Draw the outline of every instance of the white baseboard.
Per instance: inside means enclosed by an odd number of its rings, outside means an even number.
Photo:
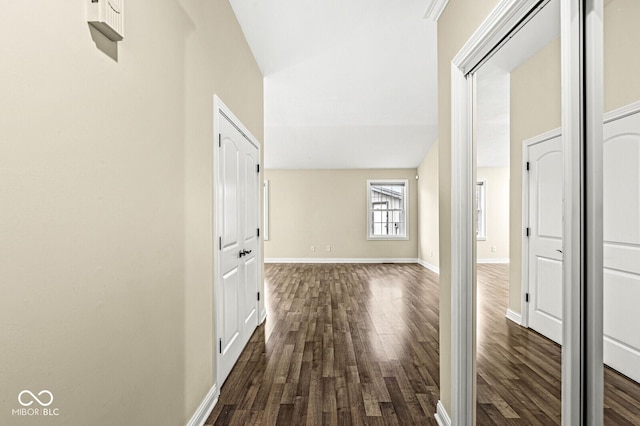
[[[330,264],[353,263],[418,263],[418,260],[414,258],[265,258],[264,263],[326,263]]]
[[[476,260],[477,263],[482,264],[509,264],[511,259],[507,258],[480,258]]]
[[[522,319],[521,314],[519,314],[515,312],[510,309],[507,309],[506,316],[506,318],[512,321],[518,325],[522,325]]]
[[[438,267],[427,262],[421,259],[417,259],[417,263],[426,268],[439,275],[440,272]]]
[[[437,409],[435,414],[435,418],[439,426],[451,426],[451,420],[443,405],[440,399],[437,403]]]
[[[260,315],[259,321],[259,325],[262,325],[266,319],[267,317],[267,313],[266,308],[263,308],[263,309]]]
[[[203,426],[211,413],[217,402],[219,397],[219,393],[216,384],[214,384],[209,391],[200,405],[187,424],[187,426]]]

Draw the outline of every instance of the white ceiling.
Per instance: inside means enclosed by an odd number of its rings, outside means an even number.
[[[436,24],[424,17],[429,2],[425,0],[405,0],[398,2],[383,0],[230,0],[232,6],[264,77],[265,141],[265,167],[273,168],[401,168],[418,166],[437,136],[437,97]]]
[[[476,143],[476,161],[478,167],[510,167],[510,74],[490,61],[478,70],[476,77],[476,112],[475,116],[477,120],[475,131]]]

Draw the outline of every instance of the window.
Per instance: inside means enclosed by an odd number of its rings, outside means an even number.
[[[367,180],[368,224],[368,239],[408,239],[407,226],[407,194],[408,180]]]
[[[269,238],[269,180],[265,180],[263,184],[263,201],[264,223],[263,240],[268,242]]]
[[[477,182],[476,187],[476,234],[477,240],[486,240],[486,183],[485,179]]]

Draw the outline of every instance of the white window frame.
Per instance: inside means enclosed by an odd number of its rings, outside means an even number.
[[[408,209],[409,183],[408,179],[368,179],[366,188],[367,196],[367,240],[409,240],[409,231],[408,227],[409,219]],[[404,233],[401,235],[373,235],[372,230],[372,216],[374,209],[372,209],[371,188],[372,185],[404,185],[403,210]]]
[[[263,240],[268,242],[269,238],[270,232],[269,226],[270,224],[269,209],[270,193],[269,184],[270,186],[269,180],[264,180],[263,187],[263,209],[264,213],[263,218],[264,222],[263,226],[264,230],[263,231]]]
[[[486,179],[478,179],[476,185],[476,198],[477,202],[476,209],[476,215],[480,215],[480,219],[476,219],[476,241],[486,241],[487,237],[487,225],[486,202],[486,196],[487,186]],[[477,196],[477,191],[480,191],[480,196]]]

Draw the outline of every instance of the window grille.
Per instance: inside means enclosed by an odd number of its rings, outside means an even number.
[[[406,239],[407,235],[407,216],[406,212],[407,200],[407,180],[368,180],[368,239]]]

